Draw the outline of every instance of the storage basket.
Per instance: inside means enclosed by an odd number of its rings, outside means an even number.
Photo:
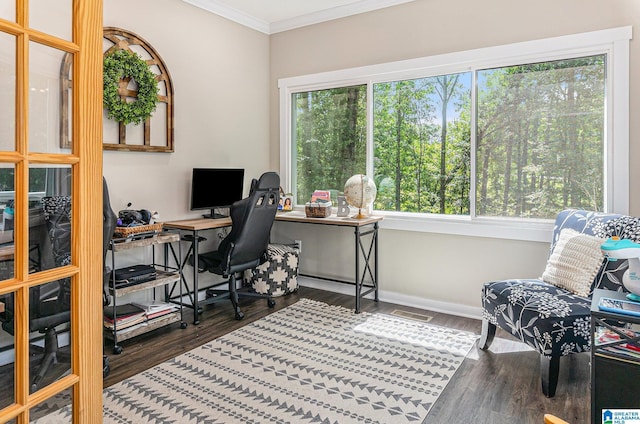
[[[138,226],[128,227],[116,227],[114,231],[115,237],[125,238],[132,237],[138,234],[152,232],[157,234],[162,231],[163,227],[163,223],[156,223],[154,224],[142,225]]]
[[[307,217],[320,218],[324,218],[330,216],[332,211],[331,202],[307,202],[305,205],[305,213]]]

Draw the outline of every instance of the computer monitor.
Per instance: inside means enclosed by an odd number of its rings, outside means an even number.
[[[215,208],[228,208],[235,202],[242,199],[243,193],[244,169],[218,168],[193,168],[191,191],[191,202],[190,206],[191,210],[210,210],[210,213],[202,216],[206,218],[218,218],[226,216],[216,212]]]

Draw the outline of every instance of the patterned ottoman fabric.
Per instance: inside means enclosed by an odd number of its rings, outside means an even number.
[[[267,252],[268,260],[254,269],[246,270],[244,274],[244,281],[251,287],[254,292],[275,297],[285,295],[298,290],[298,271],[299,251],[297,248],[285,245],[275,244],[269,244]]]

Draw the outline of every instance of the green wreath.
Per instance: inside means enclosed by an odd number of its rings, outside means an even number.
[[[103,68],[103,105],[107,110],[107,117],[125,124],[133,123],[137,125],[146,120],[156,109],[158,87],[156,76],[150,69],[146,62],[136,54],[127,50],[118,50],[104,57]],[[137,101],[128,103],[120,98],[118,87],[120,80],[126,77],[132,78],[138,84]]]

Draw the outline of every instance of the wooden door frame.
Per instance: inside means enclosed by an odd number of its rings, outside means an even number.
[[[103,25],[103,0],[74,0],[74,39],[80,50],[74,58],[74,73],[77,77],[73,88],[74,108],[73,130],[77,141],[73,143],[73,152],[80,160],[75,166],[73,193],[76,207],[74,224],[77,236],[73,239],[72,251],[79,267],[77,294],[73,299],[72,311],[77,312],[76,319],[72,321],[73,347],[78,354],[73,357],[73,369],[79,377],[79,382],[74,387],[74,423],[96,423],[102,421],[102,388],[103,320],[102,305],[103,269],[102,230],[103,224],[102,197],[102,124],[103,120],[102,89],[103,60],[102,51]]]
[[[73,394],[73,423],[96,423],[102,421],[102,283],[103,279],[102,230],[102,52],[103,0],[72,0],[72,42],[29,28],[29,0],[16,0],[16,22],[0,20],[0,31],[16,36],[16,70],[15,129],[16,147],[15,152],[0,152],[1,161],[15,164],[15,241],[15,278],[0,286],[3,292],[14,292],[18,318],[15,324],[15,403],[0,411],[0,421],[15,418],[18,424],[26,424],[29,420],[29,409],[45,399],[71,387]],[[73,57],[73,87],[72,124],[74,139],[71,153],[32,153],[28,151],[29,93],[29,46],[32,41],[71,53]],[[72,256],[70,265],[29,275],[28,262],[28,238],[29,230],[28,207],[28,178],[30,165],[52,165],[70,165],[72,169]],[[71,373],[34,393],[29,394],[29,320],[28,315],[29,287],[71,276],[72,286],[71,313],[71,347],[72,354]]]

